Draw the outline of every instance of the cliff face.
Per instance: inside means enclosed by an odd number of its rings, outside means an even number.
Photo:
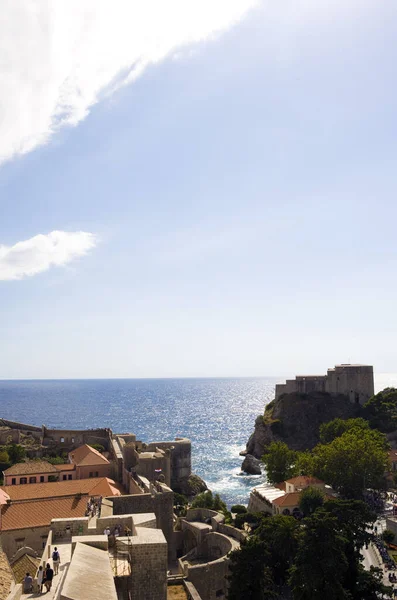
[[[247,443],[246,453],[261,459],[266,447],[273,441],[284,441],[291,449],[298,450],[312,449],[319,441],[319,428],[321,424],[337,418],[347,419],[353,417],[360,416],[360,407],[351,403],[345,396],[333,397],[326,393],[316,392],[308,394],[286,394],[271,403],[271,408],[265,411],[264,417],[260,416],[256,419],[254,432]]]

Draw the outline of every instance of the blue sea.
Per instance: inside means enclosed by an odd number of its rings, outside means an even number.
[[[41,426],[81,429],[99,427],[108,427],[119,433],[131,432],[137,434],[137,438],[147,442],[173,439],[178,436],[185,436],[191,439],[193,470],[203,478],[214,492],[218,492],[229,506],[235,503],[247,503],[250,489],[263,480],[263,476],[250,476],[240,473],[242,459],[239,455],[253,430],[255,418],[262,413],[266,404],[273,398],[276,379],[268,378],[216,378],[210,379],[128,379],[98,380],[26,380],[0,381],[0,417]]]
[[[137,438],[147,442],[173,439],[178,436],[185,436],[191,439],[193,470],[203,478],[214,492],[218,492],[229,506],[235,503],[248,503],[249,491],[264,480],[264,476],[251,476],[241,473],[242,457],[239,456],[254,428],[255,418],[262,413],[266,404],[274,398],[274,384],[284,378],[215,378],[211,379],[149,379],[75,380],[0,380],[0,417],[38,425],[44,424],[50,427],[81,429],[99,427],[109,427],[120,433],[131,432],[137,434]],[[397,374],[385,374],[376,376],[375,383],[376,391],[392,385],[397,387]]]

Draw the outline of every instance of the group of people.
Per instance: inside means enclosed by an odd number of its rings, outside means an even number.
[[[87,501],[87,505],[85,515],[91,517],[98,516],[99,518],[100,514],[101,502],[102,498],[100,497],[98,501],[93,498],[91,498]]]
[[[397,577],[395,573],[389,573],[388,576],[389,582],[393,583],[397,583]]]
[[[53,567],[52,569],[50,563],[47,563],[45,569],[40,564],[37,574],[36,582],[37,586],[37,591],[42,594],[43,588],[43,584],[46,588],[46,591],[49,592],[52,586],[53,577],[58,574],[59,570],[60,560],[60,555],[56,546],[52,554]],[[28,593],[32,591],[34,582],[33,577],[27,572],[23,582],[24,593]]]

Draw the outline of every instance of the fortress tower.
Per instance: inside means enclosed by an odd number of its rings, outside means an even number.
[[[282,395],[288,393],[296,393],[327,392],[334,396],[344,394],[351,402],[363,405],[374,395],[374,384],[373,367],[368,365],[363,365],[341,364],[327,370],[327,375],[299,375],[293,380],[287,380],[285,384],[277,384],[275,392],[276,400]]]

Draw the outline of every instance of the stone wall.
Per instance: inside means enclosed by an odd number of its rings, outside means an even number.
[[[156,486],[151,486],[151,493],[145,493],[137,495],[133,495],[114,497],[106,499],[113,502],[113,515],[150,513],[154,512],[156,516],[157,527],[161,529],[168,543],[170,558],[174,557],[175,553],[173,542],[173,524],[174,520],[173,507],[173,492],[166,486],[158,483]]]
[[[202,544],[180,559],[179,560],[180,570],[194,585],[203,600],[214,600],[217,598],[226,598],[229,572],[229,560],[227,556],[230,551],[239,547],[239,543],[222,534],[215,532],[207,534]],[[200,560],[199,564],[189,564],[189,560],[196,562]]]
[[[164,450],[168,449],[171,450],[171,479],[170,484],[172,489],[178,490],[181,480],[188,478],[191,474],[191,441],[187,438],[175,438],[175,441],[167,441],[153,442],[147,445],[147,450],[153,451],[156,447]]]
[[[141,600],[145,598],[152,600],[166,600],[167,596],[167,575],[168,561],[167,544],[162,533],[156,530],[137,528],[138,536],[131,538],[128,543],[128,549],[131,555],[131,582],[132,592],[131,596],[132,600]]]
[[[49,526],[43,526],[45,527],[27,528],[18,530],[4,531],[1,532],[1,543],[4,551],[10,560],[21,546],[27,546],[31,548],[40,556],[45,546],[49,531]]]
[[[326,392],[334,396],[343,395],[347,397],[352,403],[363,404],[369,400],[374,394],[374,386],[373,367],[368,365],[359,365],[341,364],[327,370],[327,375],[312,375],[298,376],[293,380],[288,380],[283,384],[276,384],[275,397],[277,400],[281,395],[293,393],[309,394],[315,392]]]

